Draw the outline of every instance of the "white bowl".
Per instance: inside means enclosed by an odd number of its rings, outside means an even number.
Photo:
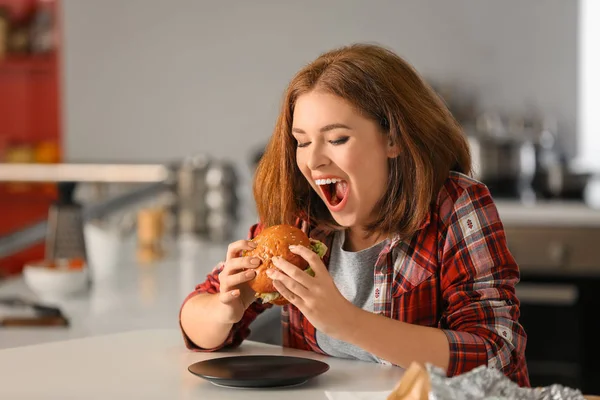
[[[79,269],[57,268],[50,268],[44,262],[28,264],[24,267],[23,272],[24,279],[28,287],[38,296],[44,298],[58,298],[63,297],[84,291],[88,286],[88,268],[84,267]]]

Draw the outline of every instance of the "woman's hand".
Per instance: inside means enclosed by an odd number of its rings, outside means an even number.
[[[228,247],[226,260],[223,269],[219,275],[220,289],[219,300],[224,306],[224,312],[219,314],[222,319],[220,322],[227,323],[235,323],[240,321],[245,311],[253,302],[255,298],[255,292],[249,287],[248,282],[256,276],[256,272],[253,269],[259,266],[261,261],[255,257],[241,257],[242,251],[255,249],[256,245],[251,241],[245,240],[241,240],[230,244]]]
[[[274,286],[280,294],[299,309],[315,328],[333,337],[339,336],[340,333],[349,328],[352,312],[357,308],[340,293],[324,264],[317,254],[303,246],[290,246],[290,251],[300,256],[306,260],[315,274],[314,278],[280,257],[273,258],[273,263],[280,270],[270,269],[265,273],[273,280]]]

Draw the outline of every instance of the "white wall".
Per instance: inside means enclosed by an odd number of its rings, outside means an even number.
[[[68,160],[127,161],[159,161],[182,157],[193,152],[208,151],[214,155],[248,162],[248,150],[258,148],[270,135],[283,91],[289,79],[302,65],[332,47],[358,41],[373,41],[392,47],[428,77],[459,81],[477,91],[484,105],[517,112],[531,104],[558,117],[569,150],[575,149],[576,111],[577,0],[363,0],[305,0],[301,1],[233,0],[64,0],[65,56],[65,106],[66,154]]]
[[[578,77],[578,127],[579,137],[578,144],[579,166],[585,169],[600,170],[600,129],[600,113],[598,112],[600,87],[600,26],[598,22],[600,18],[600,2],[596,0],[580,0],[579,40]]]

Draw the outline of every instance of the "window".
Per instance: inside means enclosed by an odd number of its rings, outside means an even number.
[[[600,22],[600,0],[580,0],[579,14],[578,65],[578,166],[587,169],[600,170]]]

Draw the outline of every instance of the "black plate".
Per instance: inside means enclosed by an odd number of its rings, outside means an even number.
[[[329,370],[329,365],[323,362],[307,358],[267,355],[256,355],[252,356],[240,356],[216,358],[195,363],[188,367],[188,371],[217,385],[233,387],[256,388],[289,386],[301,384]]]

